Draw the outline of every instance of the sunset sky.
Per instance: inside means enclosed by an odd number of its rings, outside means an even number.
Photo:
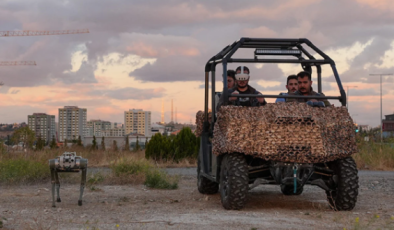
[[[205,62],[227,45],[242,37],[277,38],[307,38],[335,60],[343,85],[350,87],[350,113],[358,124],[379,125],[380,93],[379,77],[370,77],[370,73],[394,73],[394,0],[285,0],[281,1],[263,0],[234,1],[216,0],[209,1],[109,0],[34,0],[0,0],[0,31],[89,29],[90,33],[82,34],[51,36],[0,37],[0,61],[36,61],[37,66],[0,66],[0,79],[5,85],[0,88],[0,123],[27,122],[27,115],[37,112],[44,112],[58,117],[58,108],[71,105],[87,108],[88,119],[99,119],[111,121],[123,121],[123,112],[133,108],[152,111],[152,121],[160,121],[161,102],[164,98],[166,122],[170,121],[171,98],[178,112],[178,122],[194,122],[196,112],[203,108],[204,97],[203,83]],[[258,65],[248,64],[251,70],[251,84],[264,94],[277,94],[285,91],[285,78],[302,70],[299,65],[274,64]],[[394,76],[383,78],[383,115],[394,113]],[[323,92],[327,95],[337,96],[339,92],[330,68],[323,68]],[[229,68],[236,68],[238,64],[232,64]],[[222,88],[222,83],[218,82],[217,87]]]

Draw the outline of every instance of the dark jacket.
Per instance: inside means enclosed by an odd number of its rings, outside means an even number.
[[[228,101],[228,104],[226,105],[231,105],[250,106],[259,106],[267,104],[267,101],[266,103],[265,99],[263,103],[259,103],[257,99],[258,98],[252,97],[254,98],[244,97],[240,97],[242,98],[237,98],[237,100],[235,101]],[[236,89],[229,89],[228,91],[228,95],[232,94],[233,92],[237,90],[240,94],[262,94],[254,88],[249,85],[248,86],[248,90],[244,92],[239,91],[235,88]],[[218,105],[217,106],[217,112],[220,107],[220,106],[224,105],[224,98],[223,94],[221,94]]]
[[[311,99],[306,99],[298,98],[300,99],[292,98],[286,98],[286,102],[292,102],[296,101],[301,102],[306,102]],[[321,96],[326,96],[322,93],[318,93],[312,90],[308,93],[309,94],[304,96],[316,96],[314,95]],[[323,101],[326,107],[331,105],[329,101],[326,99],[315,99],[318,101]],[[287,94],[290,96],[291,95],[304,95],[301,92],[297,91],[296,92]]]

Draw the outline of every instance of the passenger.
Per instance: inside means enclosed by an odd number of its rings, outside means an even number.
[[[227,70],[227,88],[229,89],[231,89],[235,88],[235,71],[233,70]],[[215,106],[217,109],[222,92],[216,92],[215,95]]]
[[[288,95],[294,95],[313,96],[315,95],[320,96],[326,96],[322,93],[318,93],[314,91],[313,92],[312,85],[311,75],[309,72],[303,71],[297,74],[298,84],[298,89],[297,91],[293,93],[289,93]],[[297,99],[291,98],[287,98],[286,102],[291,102],[295,101],[304,102],[310,101],[312,102],[323,101],[325,106],[327,106],[331,105],[328,101],[327,99],[301,99],[303,98]]]
[[[227,88],[230,89],[235,88],[236,83],[235,82],[235,71],[233,70],[227,70]]]
[[[261,93],[249,85],[250,73],[248,67],[244,66],[241,66],[237,67],[235,76],[236,82],[236,87],[232,89],[229,89],[228,93],[231,94],[256,94],[261,95]],[[245,97],[241,97],[237,99],[237,97],[230,97],[229,100],[229,104],[232,105],[250,106],[259,105],[263,105],[267,104],[264,98],[260,97],[251,97],[253,98]],[[219,108],[222,104],[223,106],[224,99],[223,95],[221,95],[219,103],[217,108]]]
[[[281,93],[278,95],[288,95],[288,93],[295,93],[298,89],[298,83],[297,76],[295,75],[291,75],[287,77],[287,81],[286,88],[288,91],[287,93]],[[285,98],[277,98],[275,102],[275,103],[282,102],[286,102]]]

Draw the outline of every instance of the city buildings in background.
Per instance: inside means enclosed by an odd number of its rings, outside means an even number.
[[[389,114],[391,115],[385,115],[385,119],[382,120],[382,124],[383,136],[385,137],[394,136],[394,114]]]
[[[154,122],[151,126],[151,134],[152,136],[156,134],[157,133],[159,133],[163,135],[165,132],[165,126],[155,123]]]
[[[358,130],[365,131],[369,131],[373,128],[369,125],[358,125]]]
[[[121,137],[125,136],[125,130],[126,129],[117,127],[115,128],[109,129],[104,131],[103,134],[103,136],[108,137]]]
[[[111,129],[118,128],[124,128],[124,124],[120,122],[112,122],[111,125]]]
[[[82,139],[85,136],[87,119],[87,108],[79,108],[76,106],[64,106],[64,108],[59,108],[59,141],[63,143],[65,139],[69,140],[73,140],[77,139],[80,135]]]
[[[111,128],[111,122],[107,121],[97,120],[91,120],[86,122],[86,131],[84,136],[103,136],[103,132],[106,130],[112,129]]]
[[[55,115],[48,115],[44,113],[33,113],[33,115],[28,115],[28,126],[31,130],[35,132],[36,138],[40,137],[47,143],[55,136],[56,132]]]
[[[149,137],[151,136],[151,112],[149,111],[144,111],[141,109],[130,109],[129,111],[125,111],[124,114],[125,133],[126,135],[133,134],[140,134],[144,136]]]

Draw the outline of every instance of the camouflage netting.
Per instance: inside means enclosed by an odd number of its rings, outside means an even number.
[[[325,162],[347,157],[357,152],[356,146],[355,133],[353,121],[349,115],[347,109],[343,107],[336,107],[332,106],[323,108],[311,107],[304,103],[293,102],[291,103],[284,103],[268,104],[262,107],[254,107],[222,106],[218,113],[217,121],[214,128],[214,136],[212,140],[213,146],[212,150],[215,155],[232,152],[240,152],[267,160],[287,162],[312,163]],[[203,118],[203,112],[199,111],[197,114],[197,126],[196,135],[201,135]]]

